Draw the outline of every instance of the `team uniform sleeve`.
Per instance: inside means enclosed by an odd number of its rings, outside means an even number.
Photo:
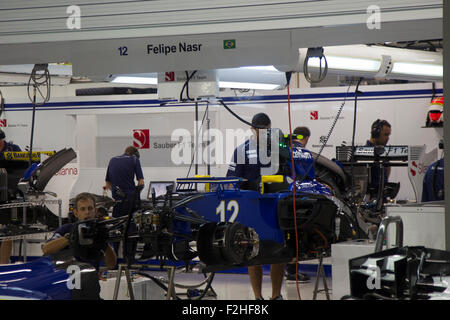
[[[315,178],[314,160],[311,153],[306,149],[298,147],[293,147],[294,158],[294,162],[295,174],[297,179],[302,179],[306,175],[310,180]],[[287,160],[288,165],[291,170],[291,178],[292,176],[292,168],[291,161]]]
[[[143,179],[144,179],[142,168],[140,162],[140,160],[138,159],[136,159],[136,163],[135,170],[136,177],[138,180]]]
[[[228,170],[226,176],[227,177],[243,177],[243,168],[244,168],[243,164],[239,164],[237,160],[238,160],[237,153],[238,148],[237,147],[234,151],[232,159],[230,163],[229,164]]]
[[[67,233],[71,232],[72,228],[72,225],[68,224],[64,225],[63,225],[57,228],[51,237],[45,242],[48,242],[62,237]]]

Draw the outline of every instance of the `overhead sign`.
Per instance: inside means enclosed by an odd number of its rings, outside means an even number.
[[[298,49],[292,46],[290,30],[272,30],[262,34],[258,32],[248,32],[236,34],[225,34],[138,38],[116,39],[97,41],[83,41],[83,46],[73,48],[73,76],[103,76],[119,74],[161,72],[163,73],[190,70],[213,70],[221,68],[232,68],[242,66],[269,65],[295,65],[299,62]],[[90,59],[86,59],[86,47],[89,47]]]

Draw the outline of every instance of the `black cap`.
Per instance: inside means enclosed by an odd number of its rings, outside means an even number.
[[[267,114],[263,113],[259,113],[255,115],[254,115],[251,122],[253,127],[268,127],[271,123],[271,121]]]

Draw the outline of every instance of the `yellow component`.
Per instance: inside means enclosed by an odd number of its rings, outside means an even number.
[[[293,135],[292,137],[298,140],[301,140],[305,137],[302,135]],[[285,133],[284,138],[288,138],[290,136],[286,134]]]
[[[19,151],[21,152],[15,151],[17,152],[3,152],[4,158],[6,160],[20,160],[25,161],[29,160],[29,152],[25,151]],[[55,154],[55,152],[53,151],[41,151],[37,152],[32,152],[32,161],[40,161],[41,154],[45,154],[51,156]]]
[[[210,178],[210,175],[196,175],[193,177],[198,178]],[[205,192],[209,192],[210,190],[210,183],[206,183],[205,186]]]
[[[284,179],[283,175],[266,175],[261,177],[261,194],[264,194],[264,183],[272,182],[273,183],[283,183]]]

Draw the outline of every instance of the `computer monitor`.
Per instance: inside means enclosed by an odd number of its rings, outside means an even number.
[[[167,192],[167,187],[170,186],[174,187],[174,182],[172,181],[152,181],[149,186],[147,199],[151,200],[152,199],[153,199],[152,189],[154,189],[156,198],[158,198],[161,196],[165,196]]]

